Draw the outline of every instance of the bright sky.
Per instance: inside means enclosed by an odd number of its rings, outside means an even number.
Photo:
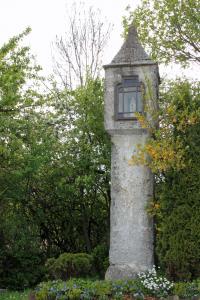
[[[52,71],[51,44],[55,40],[55,36],[63,34],[66,30],[66,9],[74,2],[79,2],[79,0],[0,0],[0,26],[1,30],[0,39],[0,45],[1,45],[14,35],[18,34],[23,31],[26,27],[30,26],[32,28],[32,32],[27,39],[27,43],[31,48],[32,53],[36,55],[38,63],[41,64],[47,74]],[[139,4],[140,0],[85,0],[85,3],[101,10],[103,16],[107,18],[108,22],[112,23],[114,26],[108,45],[106,49],[103,64],[109,63],[119,49],[123,41],[121,37],[122,29],[122,17],[125,13],[125,9],[129,4],[133,10]],[[182,75],[182,71],[173,66],[173,68],[169,69],[161,68],[162,74],[166,73]],[[186,74],[190,74],[194,78],[198,78],[198,69],[194,69],[186,72]]]
[[[27,39],[27,41],[30,46],[33,53],[36,54],[38,62],[42,65],[47,72],[50,72],[52,63],[51,56],[51,43],[55,40],[55,36],[63,34],[66,30],[65,22],[66,14],[66,9],[74,2],[79,2],[79,0],[4,0],[0,0],[0,26],[1,30],[0,41],[0,45],[5,42],[11,37],[23,31],[26,27],[30,26],[32,28],[32,32]],[[114,26],[111,37],[109,41],[109,46],[106,50],[106,53],[103,64],[110,62],[110,61],[119,49],[122,43],[122,40],[120,36],[122,32],[122,17],[125,13],[125,9],[127,5],[131,5],[132,9],[136,7],[140,0],[85,0],[85,3],[101,10],[103,16],[107,18],[108,22],[112,23]]]

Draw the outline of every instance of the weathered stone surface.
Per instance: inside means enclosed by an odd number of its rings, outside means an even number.
[[[132,26],[129,30],[128,36],[127,37],[124,43],[119,51],[112,61],[111,64],[125,63],[129,63],[129,64],[140,61],[149,60],[151,60],[150,59],[139,42],[137,32],[134,26]]]
[[[121,265],[110,265],[106,273],[105,278],[105,279],[110,280],[118,280],[124,278],[131,278],[131,279],[135,277],[136,275],[135,270],[131,267],[128,265],[123,264]]]
[[[110,245],[110,252],[109,254],[110,266],[106,273],[106,279],[133,278],[138,272],[146,270],[153,267],[153,221],[147,214],[146,209],[148,202],[153,196],[153,178],[149,169],[143,166],[132,166],[129,162],[131,157],[136,151],[138,143],[144,145],[148,137],[147,130],[142,129],[137,119],[131,120],[116,120],[115,115],[115,106],[114,102],[116,85],[121,82],[123,77],[137,75],[145,87],[146,99],[150,106],[154,107],[158,89],[158,66],[147,57],[135,34],[135,30],[131,29],[128,39],[110,65],[105,66],[105,128],[111,136],[112,142],[111,177],[111,222]],[[151,116],[147,114],[147,118],[150,120]],[[151,91],[148,91],[150,85]],[[135,49],[132,52],[131,48]]]
[[[149,102],[149,106],[153,109],[156,105],[155,100],[157,97],[158,83],[159,85],[158,78],[158,68],[157,64],[147,65],[139,66],[141,65],[133,66],[124,66],[112,68],[106,68],[105,73],[105,101],[104,122],[106,130],[112,135],[115,134],[124,134],[124,130],[128,130],[132,134],[137,134],[139,128],[141,129],[139,122],[137,120],[127,121],[116,121],[115,116],[115,108],[114,104],[115,92],[115,86],[122,81],[122,76],[127,76],[138,75],[140,80],[145,86],[146,99],[144,100]],[[146,116],[149,118],[150,120],[150,116]],[[151,90],[148,89],[151,87]]]
[[[153,180],[150,170],[145,167],[139,166],[134,166],[130,165],[129,161],[136,148],[137,143],[143,144],[148,136],[144,134],[136,135],[112,135],[112,156],[111,179],[111,193],[112,197],[111,208],[111,223],[110,246],[110,267],[106,275],[106,279],[115,279],[129,277],[134,277],[134,274],[148,269],[153,266],[153,226],[152,219],[146,214],[146,208],[148,201],[153,195]]]

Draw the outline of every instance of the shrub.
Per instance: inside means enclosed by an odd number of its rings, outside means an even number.
[[[1,260],[1,253],[0,256],[0,287],[9,289],[14,290],[22,290],[34,286],[40,282],[43,277],[44,273],[44,263],[42,258],[40,254],[36,253],[31,249],[29,254],[22,250],[21,252],[17,253],[12,253],[9,256],[7,252]]]
[[[41,242],[39,238],[37,233],[37,229],[35,225],[30,223],[23,215],[13,208],[15,210],[11,212],[4,211],[5,214],[4,219],[1,220],[0,225],[0,288],[3,288],[15,290],[21,290],[34,286],[40,282],[44,274],[44,264],[45,260],[44,255],[41,248]]]
[[[182,298],[189,298],[196,297],[200,296],[200,281],[195,281],[191,282],[179,282],[174,284],[173,293],[178,296]]]
[[[72,277],[86,277],[90,274],[92,273],[92,256],[88,254],[84,253],[75,253],[77,254],[69,253],[63,253],[56,259],[52,258],[47,260],[46,265],[47,278],[50,279],[60,279],[64,280],[68,279]]]
[[[93,249],[93,250],[91,254],[93,258],[93,263],[95,271],[99,274],[101,278],[103,278],[107,269],[109,265],[109,260],[108,256],[109,250],[107,245],[106,244],[102,244],[97,246]]]
[[[30,291],[31,290],[26,290],[24,291],[9,291],[1,292],[0,290],[0,300],[25,300],[29,299]]]

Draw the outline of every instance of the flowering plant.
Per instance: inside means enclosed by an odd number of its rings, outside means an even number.
[[[169,295],[173,287],[173,283],[168,280],[164,277],[158,274],[157,274],[155,266],[154,265],[152,269],[145,272],[142,272],[138,274],[138,279],[143,289],[146,290],[146,293],[153,296],[159,297],[165,297]]]

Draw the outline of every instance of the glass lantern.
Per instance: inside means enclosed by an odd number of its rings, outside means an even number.
[[[133,119],[137,116],[135,114],[136,112],[141,113],[143,112],[143,104],[141,95],[142,93],[142,87],[141,82],[139,82],[138,76],[133,76],[129,77],[124,77],[121,84],[116,85],[116,106],[115,104],[116,116],[117,120],[126,120]]]

